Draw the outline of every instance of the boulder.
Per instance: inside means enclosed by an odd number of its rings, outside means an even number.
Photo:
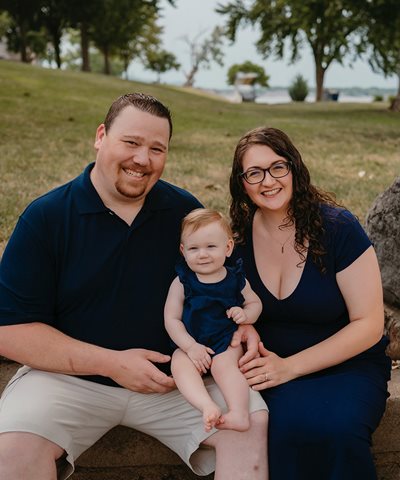
[[[390,306],[400,308],[400,204],[400,177],[398,177],[391,186],[377,197],[367,215],[366,222],[366,230],[375,247],[381,271],[384,293],[384,301]]]
[[[393,360],[400,360],[400,310],[386,305],[385,308],[385,332],[390,342],[387,348],[386,352],[389,357]]]

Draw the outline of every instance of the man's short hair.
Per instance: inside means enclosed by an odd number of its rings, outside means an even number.
[[[170,131],[169,138],[171,138],[173,129],[172,122],[171,113],[169,109],[153,96],[135,92],[135,93],[124,94],[116,99],[112,104],[105,118],[104,123],[106,132],[108,132],[115,119],[120,113],[124,109],[128,106],[132,106],[142,111],[158,117],[165,118],[168,120]]]

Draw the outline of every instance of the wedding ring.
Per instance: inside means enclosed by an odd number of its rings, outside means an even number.
[[[268,380],[268,374],[267,373],[263,374],[265,375],[265,377],[264,381],[267,382]]]

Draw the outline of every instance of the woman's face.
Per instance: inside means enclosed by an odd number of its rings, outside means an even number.
[[[291,199],[293,194],[293,180],[292,173],[290,170],[288,174],[280,178],[273,178],[269,172],[265,172],[265,178],[260,183],[250,184],[243,178],[243,185],[247,194],[254,204],[259,208],[276,212],[280,212],[285,216]],[[288,161],[277,154],[269,147],[265,145],[253,145],[244,154],[242,162],[243,172],[248,172],[255,168],[267,169],[273,167],[273,173],[279,175],[286,172],[285,167]]]

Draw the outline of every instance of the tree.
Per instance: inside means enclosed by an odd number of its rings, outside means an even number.
[[[157,23],[159,17],[157,11],[149,12],[148,13],[146,21],[141,22],[137,30],[135,35],[131,37],[127,44],[123,45],[117,52],[118,56],[122,59],[124,66],[125,77],[128,78],[128,68],[131,61],[135,58],[139,58],[144,65],[147,63],[148,55],[152,52],[158,51],[160,49],[162,29]]]
[[[68,3],[68,22],[71,27],[79,30],[80,34],[81,66],[81,70],[87,72],[91,71],[89,51],[90,45],[90,33],[91,23],[100,9],[103,0],[85,0],[83,3],[82,0],[66,0]]]
[[[44,32],[40,30],[40,23],[39,18],[41,5],[40,0],[32,0],[28,1],[20,0],[0,0],[0,11],[7,12],[11,20],[10,27],[6,33],[7,41],[9,50],[20,53],[22,62],[29,63],[33,60],[33,54],[44,51],[46,44],[44,37]]]
[[[230,85],[234,85],[236,81],[238,73],[254,73],[255,75],[252,81],[252,85],[257,84],[261,86],[268,87],[269,76],[265,74],[264,68],[249,61],[247,61],[241,64],[235,64],[230,67],[227,73],[227,83]]]
[[[293,81],[290,86],[288,90],[290,96],[293,101],[303,102],[307,96],[309,91],[308,87],[307,82],[302,76],[303,75],[298,74]]]
[[[291,47],[291,55],[290,60],[293,64],[299,57],[300,48],[307,42],[311,48],[315,62],[316,96],[317,102],[322,99],[324,76],[328,68],[333,61],[342,63],[345,56],[356,49],[358,45],[358,39],[357,35],[368,21],[365,6],[366,1],[358,0],[234,0],[225,5],[219,5],[217,12],[228,16],[227,31],[230,39],[234,41],[239,27],[244,24],[258,25],[261,31],[259,39],[256,44],[259,52],[266,58],[272,53],[278,58],[283,58],[288,40]]]
[[[159,6],[157,0],[102,0],[101,5],[91,23],[91,37],[96,46],[102,53],[104,57],[104,73],[111,74],[111,65],[110,61],[112,56],[124,54],[126,58],[131,57],[138,52],[139,38],[144,39],[147,46],[152,38],[157,45],[160,41],[157,31],[154,27],[158,18]],[[145,34],[150,24],[153,28],[152,36]]]
[[[368,23],[366,32],[367,44],[371,47],[370,51],[369,62],[375,72],[381,72],[386,76],[397,75],[398,79],[398,88],[397,95],[391,104],[390,109],[399,112],[400,110],[400,12],[398,0],[371,0],[369,8],[370,21]]]
[[[3,11],[5,12],[0,13],[0,39],[1,39],[5,36],[7,32],[10,28],[12,23],[12,21],[10,17],[7,12]]]
[[[161,74],[173,69],[178,70],[181,66],[177,61],[175,55],[165,50],[161,49],[162,50],[152,50],[148,51],[144,64],[147,69],[157,72],[157,83],[161,82],[160,81]]]
[[[220,26],[215,27],[210,36],[200,41],[200,38],[204,35],[204,31],[197,34],[192,40],[187,36],[183,36],[183,41],[189,46],[190,62],[190,69],[188,72],[184,72],[186,79],[184,85],[186,87],[192,87],[194,84],[195,77],[201,67],[206,68],[210,68],[210,66],[213,61],[222,66],[223,64],[223,55],[222,50],[224,31]]]
[[[64,29],[68,26],[68,14],[69,2],[60,0],[44,0],[40,10],[40,18],[48,34],[54,49],[54,54],[57,68],[61,69],[61,56],[60,45]]]

